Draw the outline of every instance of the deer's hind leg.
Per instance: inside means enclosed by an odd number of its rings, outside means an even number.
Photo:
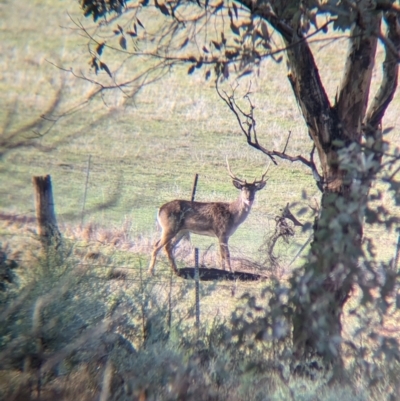
[[[157,241],[154,246],[152,253],[151,260],[149,265],[148,272],[149,274],[153,275],[154,267],[155,265],[158,252],[165,246],[169,244],[175,235],[175,232],[167,231],[163,231],[160,240]],[[175,271],[176,267],[175,262],[171,262],[173,266],[172,267]],[[170,257],[168,256],[169,260],[171,261]]]
[[[181,231],[173,237],[166,245],[164,249],[173,270],[176,274],[178,274],[178,270],[176,264],[173,253],[174,253],[174,249],[183,238],[188,236],[188,233],[185,231]]]

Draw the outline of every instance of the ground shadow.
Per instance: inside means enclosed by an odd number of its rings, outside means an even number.
[[[262,279],[266,279],[267,277],[262,275],[245,272],[241,272],[237,271],[235,272],[231,272],[213,268],[199,268],[199,279],[202,281],[212,281],[216,280],[237,281],[257,281]],[[184,268],[178,269],[178,276],[185,279],[195,279],[195,268],[191,267],[186,267]]]

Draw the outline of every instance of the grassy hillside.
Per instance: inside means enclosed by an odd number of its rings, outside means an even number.
[[[79,225],[84,208],[84,223],[96,223],[110,228],[119,227],[128,219],[132,238],[154,236],[156,210],[162,203],[175,198],[189,198],[195,172],[200,174],[197,200],[232,200],[238,195],[227,174],[224,157],[229,156],[233,172],[248,179],[259,177],[267,162],[265,156],[247,146],[233,116],[218,97],[212,82],[204,82],[201,73],[188,76],[185,68],[177,68],[163,79],[142,88],[133,100],[126,100],[119,91],[107,93],[76,109],[72,109],[86,99],[93,89],[88,83],[75,78],[51,64],[81,72],[90,77],[84,40],[77,33],[69,16],[75,20],[82,19],[77,3],[63,4],[52,1],[36,1],[28,4],[0,5],[4,17],[0,34],[5,47],[1,73],[0,120],[5,136],[13,144],[45,133],[30,146],[6,152],[1,161],[0,204],[4,212],[33,217],[31,176],[51,174],[54,188],[57,215],[61,224]],[[293,154],[308,154],[311,148],[304,123],[293,98],[283,65],[266,59],[259,77],[241,81],[240,85],[245,90],[251,80],[260,140],[266,147],[282,150],[289,131],[293,132],[286,152]],[[259,195],[250,217],[231,239],[232,248],[252,257],[274,226],[274,218],[288,202],[295,203],[294,211],[313,203],[320,198],[310,172],[300,164],[278,161],[279,165],[270,169],[268,185]],[[343,62],[346,41],[315,42],[320,70],[330,96],[334,97]],[[400,104],[397,96],[386,116],[385,125],[395,127],[388,139],[395,143],[399,136],[399,121],[396,112]],[[39,118],[54,104],[57,113],[73,110],[54,125]],[[388,254],[394,245],[396,235],[388,233],[380,245],[388,248],[384,253]],[[294,255],[308,236],[299,232],[296,238],[299,244],[284,252]],[[194,238],[195,244],[208,247],[213,241]],[[91,156],[88,185],[85,189],[89,156]]]

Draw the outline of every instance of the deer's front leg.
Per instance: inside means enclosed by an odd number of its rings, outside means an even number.
[[[230,272],[232,272],[230,261],[230,254],[228,244],[228,238],[219,238],[220,251],[221,265],[221,266],[224,271],[225,269],[225,265],[226,263],[228,267]]]

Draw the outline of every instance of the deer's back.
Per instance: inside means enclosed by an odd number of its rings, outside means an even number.
[[[163,228],[167,226],[177,232],[180,230],[187,230],[197,234],[218,236],[229,232],[233,222],[233,217],[229,209],[229,203],[217,202],[212,202],[208,203],[202,202],[194,202],[183,200],[175,200],[165,204],[160,208],[158,218],[160,224]]]

